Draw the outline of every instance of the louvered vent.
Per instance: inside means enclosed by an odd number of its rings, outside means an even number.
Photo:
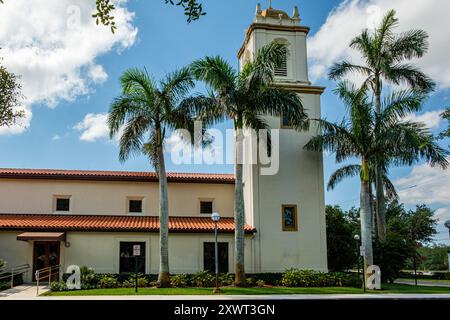
[[[282,60],[280,65],[275,68],[275,76],[283,77],[287,77],[287,58],[285,54]]]

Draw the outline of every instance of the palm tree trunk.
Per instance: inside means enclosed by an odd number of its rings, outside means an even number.
[[[380,241],[386,241],[386,222],[385,203],[383,183],[383,173],[379,157],[376,161],[375,171],[376,177],[375,185],[376,187],[376,204],[377,226],[377,231],[378,237]],[[381,111],[381,89],[377,88],[375,93],[376,99],[376,110],[378,116]]]
[[[236,163],[235,164],[235,201],[234,206],[235,228],[235,280],[234,284],[237,286],[245,286],[245,280],[244,257],[245,243],[245,234],[244,232],[245,222],[244,201],[242,177],[243,173],[243,166],[242,161],[243,157],[243,136],[242,129],[238,129],[235,140]]]
[[[375,232],[376,224],[376,217],[375,213],[373,192],[372,181],[369,181],[369,195],[370,207],[370,211],[372,227],[372,235],[375,236],[376,236]]]
[[[361,182],[360,201],[360,212],[361,234],[361,243],[364,250],[364,275],[366,279],[366,285],[367,283],[367,276],[365,270],[367,270],[367,267],[373,264],[372,234],[370,207],[369,182],[368,176],[367,161],[363,158],[362,168]]]
[[[169,217],[168,206],[168,201],[167,178],[166,174],[163,147],[161,144],[157,148],[158,155],[159,187],[159,210],[160,232],[160,262],[158,282],[158,287],[170,287],[169,261],[168,246]]]

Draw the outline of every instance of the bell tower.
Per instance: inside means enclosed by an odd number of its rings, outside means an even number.
[[[245,164],[243,173],[246,222],[258,229],[251,248],[253,269],[246,272],[279,272],[291,267],[327,271],[327,259],[323,167],[322,154],[305,151],[302,147],[318,132],[313,123],[308,131],[299,132],[291,128],[284,118],[268,117],[266,119],[272,129],[279,129],[279,165],[277,174],[267,175],[261,174],[262,164]],[[312,85],[308,77],[307,52],[307,36],[310,29],[302,25],[298,7],[294,7],[291,16],[284,11],[272,8],[269,0],[269,7],[263,10],[260,4],[257,5],[254,19],[246,31],[244,42],[238,53],[238,57],[241,67],[248,61],[252,60],[259,49],[273,41],[277,41],[287,44],[287,54],[285,60],[276,70],[276,86],[295,92],[300,95],[304,107],[310,118],[321,118],[320,98],[325,88]],[[255,150],[254,141],[244,144],[244,153],[248,154]]]

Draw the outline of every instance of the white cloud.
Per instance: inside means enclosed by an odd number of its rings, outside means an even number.
[[[94,65],[89,68],[89,75],[91,80],[95,83],[102,83],[106,81],[108,77],[108,75],[105,71],[103,67],[100,65]]]
[[[29,113],[24,125],[20,128],[14,127],[3,129],[0,133],[22,133],[31,120],[31,106],[36,103],[43,103],[51,107],[55,107],[60,100],[73,101],[78,96],[92,92],[92,85],[104,82],[107,78],[107,74],[102,66],[96,63],[96,58],[113,50],[120,52],[134,44],[138,30],[132,24],[134,15],[125,8],[127,0],[113,0],[116,5],[115,18],[117,29],[114,35],[110,29],[101,25],[97,26],[91,16],[96,2],[83,0],[41,0],[37,1],[15,0],[6,2],[1,6],[0,15],[0,41],[2,49],[0,54],[4,59],[3,64],[11,71],[21,76],[21,82],[26,100],[24,104]]]
[[[443,207],[436,210],[434,214],[435,218],[438,219],[438,223],[442,224],[443,223],[448,220],[450,220],[450,206],[446,207]]]
[[[439,207],[435,210],[434,216],[440,224],[450,219],[450,170],[445,170],[435,167],[431,167],[425,164],[415,166],[407,176],[400,178],[394,181],[394,185],[396,186],[401,202],[410,205],[424,204],[435,207]],[[450,157],[448,159],[450,162]]]
[[[62,138],[58,135],[54,135],[51,140],[56,141],[56,140],[60,140]]]
[[[309,55],[311,59],[311,75],[313,79],[324,77],[329,67],[335,62],[348,57],[355,63],[359,62],[357,52],[347,47],[353,37],[360,33],[362,29],[373,26],[389,9],[395,9],[400,22],[397,32],[413,29],[423,29],[429,33],[430,51],[421,59],[417,63],[425,72],[437,82],[440,88],[450,88],[450,61],[447,56],[450,51],[450,41],[448,41],[448,31],[450,24],[448,17],[450,10],[450,1],[432,0],[425,1],[421,0],[346,0],[330,13],[325,23],[315,35],[309,40]]]
[[[399,194],[401,202],[411,205],[424,204],[436,206],[436,205],[441,207],[435,211],[435,216],[440,219],[440,220],[450,218],[450,170],[444,170],[437,167],[431,167],[427,164],[415,165],[407,176],[395,180],[394,182]]]
[[[107,124],[107,120],[108,114],[98,114],[90,113],[85,116],[83,120],[75,125],[74,129],[81,132],[80,140],[90,142],[94,142],[98,140],[107,139],[109,138],[109,129]]]
[[[427,127],[432,129],[435,128],[439,128],[441,123],[443,122],[443,120],[440,115],[444,112],[443,108],[442,110],[429,111],[419,115],[417,114],[411,114],[407,115],[404,119],[406,121],[420,122],[425,123]]]

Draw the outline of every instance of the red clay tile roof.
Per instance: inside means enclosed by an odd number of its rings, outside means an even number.
[[[119,171],[98,171],[76,170],[64,170],[42,169],[26,169],[0,168],[0,178],[27,179],[47,179],[70,180],[83,180],[106,181],[128,181],[151,182],[156,182],[159,181],[155,172],[141,172]],[[195,173],[167,173],[168,182],[191,183],[209,183],[232,184],[234,183],[234,175],[230,174],[217,174]]]
[[[159,218],[154,216],[116,216],[86,215],[26,214],[0,214],[0,229],[5,230],[53,231],[106,231],[159,232]],[[214,231],[214,224],[209,217],[169,217],[169,232],[208,233]],[[221,218],[218,224],[218,231],[222,233],[234,233],[234,218]],[[257,230],[246,224],[245,229],[245,233],[252,233]]]

